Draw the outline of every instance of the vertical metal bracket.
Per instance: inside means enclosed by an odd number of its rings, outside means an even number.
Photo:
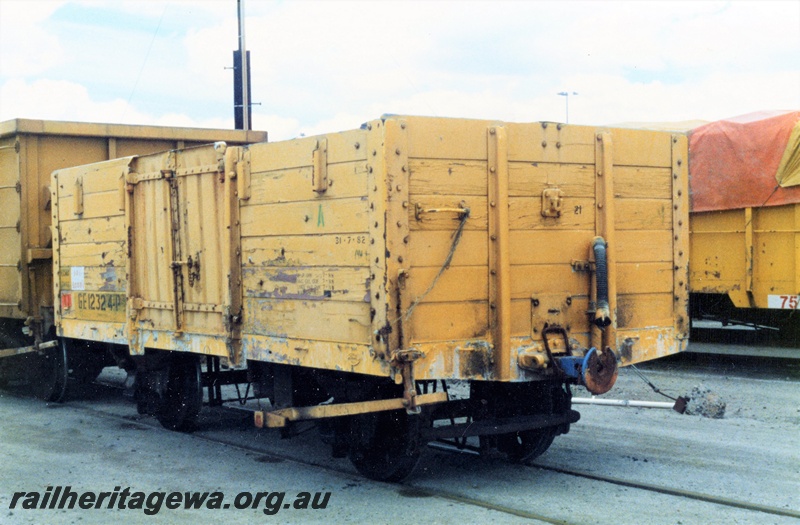
[[[676,339],[687,340],[689,327],[688,311],[689,291],[689,218],[688,157],[688,139],[686,135],[676,133],[672,138],[672,178],[673,218],[672,222],[673,230],[673,266],[674,270],[673,289],[673,316],[675,324]]]
[[[596,235],[604,238],[607,244],[606,249],[609,311],[611,320],[611,324],[604,328],[602,335],[602,348],[610,347],[617,348],[616,335],[617,326],[616,239],[613,164],[613,143],[610,131],[596,134],[595,158],[596,200]],[[593,248],[589,246],[590,260],[594,260]]]
[[[744,209],[745,219],[745,287],[749,303],[751,308],[755,308],[756,305],[753,293],[754,259],[754,237],[753,214],[753,208],[749,207]]]
[[[495,377],[500,380],[509,379],[511,374],[511,299],[509,237],[509,178],[507,133],[504,126],[489,126],[487,135],[488,167],[488,216],[489,250],[489,308],[490,327],[493,334]]]
[[[384,124],[384,137],[383,155],[385,160],[387,195],[386,251],[387,255],[386,267],[387,281],[386,299],[388,306],[388,317],[394,328],[389,336],[389,348],[400,351],[408,346],[411,334],[404,315],[411,306],[411,301],[408,293],[402,293],[409,275],[408,246],[410,233],[409,226],[409,180],[407,123],[403,120],[393,119],[385,119]]]
[[[107,156],[108,160],[116,159],[118,157],[117,150],[117,139],[114,137],[109,137],[107,145]]]
[[[49,185],[42,188],[42,196],[40,201],[43,211],[49,211],[51,207],[52,199],[52,193]]]
[[[399,350],[393,355],[392,364],[399,369],[402,378],[404,405],[408,414],[418,414],[421,412],[417,402],[417,393],[415,383],[413,366],[415,361],[423,356],[421,351],[415,349]]]
[[[794,238],[795,248],[794,252],[795,260],[795,289],[800,295],[800,264],[796,263],[800,260],[800,206],[796,205],[794,207]]]
[[[137,297],[139,285],[135,272],[135,261],[133,256],[135,247],[136,233],[134,227],[136,216],[134,203],[136,199],[136,179],[132,163],[129,163],[127,169],[122,175],[124,188],[125,188],[123,209],[126,234],[125,241],[125,271],[128,277],[127,284],[127,307],[126,326],[129,351],[133,355],[142,355],[145,351],[140,346],[138,326],[139,307],[141,303],[141,298]]]
[[[179,182],[175,176],[177,164],[176,152],[168,152],[165,168],[161,170],[165,182],[168,186],[168,208],[170,242],[167,247],[171,264],[172,275],[174,328],[175,337],[181,337],[183,329],[184,295],[184,283],[182,259],[181,224],[180,198],[179,191]]]
[[[376,358],[387,364],[391,358],[390,354],[391,344],[389,339],[393,328],[389,319],[387,289],[389,280],[386,255],[389,229],[387,224],[388,212],[388,186],[386,176],[387,171],[385,149],[387,143],[384,132],[383,120],[367,122],[366,129],[368,197],[369,205],[368,215],[369,219],[369,242],[368,249],[370,265],[369,289],[372,337],[370,348],[374,349]],[[397,374],[395,381],[399,379]]]
[[[312,179],[313,191],[319,194],[326,192],[328,188],[327,161],[327,153],[328,143],[327,138],[322,138],[317,141],[317,146],[312,155],[313,157],[312,162],[313,168]]]
[[[239,200],[250,196],[250,176],[249,153],[239,147],[228,147],[225,151],[223,162],[223,169],[226,174],[224,185],[225,198],[224,200],[223,219],[229,238],[223,245],[225,261],[228,266],[227,292],[224,298],[225,315],[224,320],[227,333],[227,346],[229,357],[234,365],[238,365],[241,361],[241,326],[243,315],[242,277],[241,270],[241,238],[240,207]]]
[[[54,323],[58,330],[61,331],[61,298],[60,275],[60,261],[61,263],[60,250],[59,215],[59,198],[58,171],[51,173],[51,182],[50,186],[51,194],[51,220],[52,242],[53,285],[54,299]]]
[[[239,156],[239,160],[236,164],[236,171],[237,187],[236,192],[240,200],[249,200],[251,196],[251,154],[249,149],[244,149]]]
[[[82,215],[84,212],[84,199],[83,180],[80,176],[75,179],[74,198],[74,215]]]

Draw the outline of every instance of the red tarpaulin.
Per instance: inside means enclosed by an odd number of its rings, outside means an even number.
[[[800,111],[761,112],[710,123],[694,129],[689,134],[689,164],[691,199],[691,209],[695,212],[800,203],[800,186],[780,187],[776,174],[788,164],[786,155],[793,156],[793,143],[799,135],[794,129],[800,125]]]

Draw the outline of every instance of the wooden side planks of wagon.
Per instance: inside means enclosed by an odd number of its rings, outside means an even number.
[[[62,170],[53,174],[53,218],[56,229],[55,295],[60,298],[57,320],[61,337],[123,345],[134,357],[167,350],[217,358],[232,369],[263,363],[385,378],[405,387],[405,404],[415,404],[414,381],[449,379],[509,382],[533,381],[558,374],[558,357],[585,356],[590,348],[611,349],[624,365],[676,353],[685,348],[688,326],[688,205],[685,136],[660,132],[536,123],[522,124],[472,120],[389,116],[348,132],[240,147],[221,144]],[[604,246],[608,325],[598,329],[596,239]]]

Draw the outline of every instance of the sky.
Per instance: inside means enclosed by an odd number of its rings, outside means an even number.
[[[800,109],[800,0],[711,2],[697,1],[437,1],[289,1],[245,0],[245,38],[251,58],[253,129],[269,131],[271,141],[351,129],[387,113],[487,119],[521,122],[552,121],[592,125],[722,119],[756,111]],[[147,1],[122,0],[90,1],[0,0],[0,121],[16,118],[218,128],[234,127],[232,53],[238,46],[237,0]]]

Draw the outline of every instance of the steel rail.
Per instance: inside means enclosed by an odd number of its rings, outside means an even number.
[[[407,483],[386,483],[390,485],[395,485],[413,493],[437,498],[499,512],[513,516],[555,525],[572,525],[567,521],[549,517],[532,512],[507,506],[434,489],[420,487]],[[203,434],[210,431],[197,430],[186,436],[211,443],[215,443],[273,459],[285,461],[316,468],[333,473],[351,477],[360,476],[357,472],[344,468],[338,468],[311,460],[298,458],[294,456],[240,443],[230,440]],[[145,416],[134,421],[127,417],[103,411],[75,400],[70,406],[93,413],[104,418],[115,420],[129,424],[133,423],[167,432],[172,432],[162,427],[154,418]],[[101,384],[106,387],[119,388],[106,384]],[[239,411],[245,412],[240,409],[232,409]],[[382,483],[377,481],[373,483]]]
[[[787,517],[800,518],[800,512],[788,509],[764,505],[698,492],[646,483],[626,480],[609,476],[594,474],[556,467],[541,465],[533,463],[530,467],[607,483],[690,499],[741,509]]]
[[[592,480],[678,497],[706,502],[730,507],[788,517],[800,518],[800,512],[792,510],[749,502],[703,493],[670,487],[621,479],[613,477],[532,463],[529,467]],[[465,453],[478,456],[478,452],[468,448],[459,449],[452,445],[438,442],[428,444],[430,448],[452,453]]]
[[[528,467],[621,486],[745,510],[800,519],[800,512],[789,509],[785,509],[670,487],[633,481],[614,477],[531,463]],[[396,485],[416,493],[495,511],[522,518],[558,525],[569,525],[570,522],[532,512],[436,489],[420,487],[409,483],[400,483]],[[358,474],[348,469],[334,467],[308,459],[304,459],[283,453],[275,452],[265,448],[247,445],[230,440],[206,434],[213,432],[200,429],[187,436],[272,458],[312,467],[347,476],[354,476]],[[106,418],[131,423],[130,418],[95,408],[88,404],[78,401],[71,404],[75,408],[91,412]],[[451,453],[479,455],[470,449],[460,450],[450,445],[434,442],[428,444],[429,448]],[[144,417],[135,421],[136,424],[166,431],[154,418]],[[235,407],[226,409],[241,412],[247,411]],[[111,388],[119,388],[108,384],[102,385]]]

